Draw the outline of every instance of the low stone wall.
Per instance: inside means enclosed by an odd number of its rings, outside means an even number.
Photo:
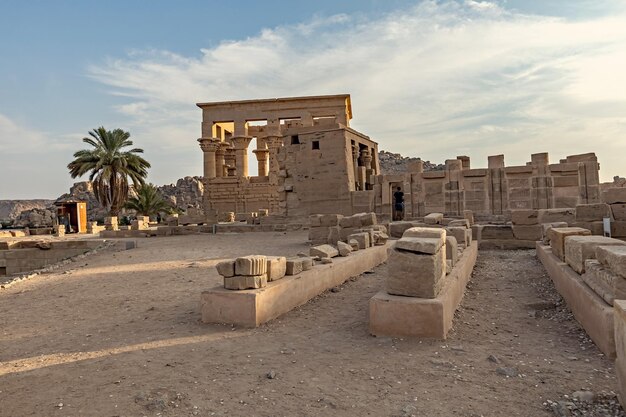
[[[201,294],[201,306],[202,322],[207,323],[222,323],[238,325],[246,327],[256,327],[285,313],[300,305],[304,304],[312,298],[331,288],[341,284],[352,276],[356,276],[375,267],[386,260],[388,245],[377,246],[355,252],[346,257],[334,258],[332,263],[315,265],[312,269],[297,274],[288,276],[276,281],[268,282],[266,287],[258,289],[235,291],[226,289],[222,286],[215,287]]]
[[[617,355],[616,358],[615,367],[618,383],[618,396],[622,407],[626,408],[626,300],[617,300],[614,304],[614,327],[616,351]]]

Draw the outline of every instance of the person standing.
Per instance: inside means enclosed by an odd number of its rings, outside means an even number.
[[[395,191],[393,195],[394,199],[394,220],[402,220],[403,218],[404,206],[404,194],[401,190],[401,187],[398,186],[396,191]]]

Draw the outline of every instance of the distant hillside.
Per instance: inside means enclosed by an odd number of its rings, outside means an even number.
[[[382,150],[378,153],[381,172],[383,174],[396,174],[408,171],[408,166],[410,162],[421,160],[420,158],[412,157],[403,157],[401,154],[389,152]],[[445,169],[445,165],[441,164],[435,164],[428,161],[424,161],[424,171],[442,170]]]
[[[35,209],[43,209],[53,204],[55,200],[39,199],[35,199],[33,200],[0,200],[0,223],[12,223],[20,214],[23,211]]]

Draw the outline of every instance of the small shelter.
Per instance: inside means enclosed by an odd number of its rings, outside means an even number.
[[[58,225],[66,225],[66,233],[87,233],[87,205],[85,201],[71,200],[67,200],[65,201],[57,201],[55,204],[57,208],[57,215]]]

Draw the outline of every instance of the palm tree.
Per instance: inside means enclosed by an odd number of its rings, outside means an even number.
[[[147,171],[150,166],[149,162],[137,154],[143,153],[143,149],[135,148],[128,150],[123,149],[133,145],[133,141],[129,140],[130,134],[120,129],[116,129],[112,131],[106,130],[103,126],[89,132],[90,137],[83,138],[83,142],[92,145],[94,149],[83,149],[74,154],[74,160],[67,165],[72,178],[77,178],[89,172],[89,180],[93,182],[95,196],[103,206],[109,208],[111,215],[116,216],[128,198],[129,186],[129,178],[135,188],[141,187],[145,182]]]
[[[124,207],[124,208],[136,211],[138,215],[148,216],[157,214],[162,212],[167,213],[172,212],[172,208],[163,198],[156,187],[152,183],[148,184],[144,184],[136,190],[137,196],[129,198]]]

